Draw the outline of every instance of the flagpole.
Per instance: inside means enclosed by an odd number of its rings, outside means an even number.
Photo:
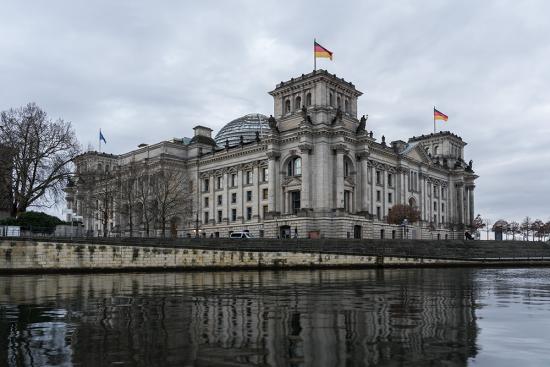
[[[435,107],[434,105],[433,110],[434,108],[433,113],[434,129],[434,135],[436,132],[436,128],[435,113]]]
[[[99,153],[101,153],[101,129],[99,129]]]
[[[314,58],[314,71],[316,71],[316,59],[315,48],[316,40],[314,37],[314,50],[313,54]]]

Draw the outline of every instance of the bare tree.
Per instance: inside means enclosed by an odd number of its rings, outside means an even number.
[[[471,227],[474,233],[478,233],[479,235],[479,230],[487,226],[485,224],[483,219],[479,213],[474,219],[472,222]]]
[[[520,228],[523,233],[524,240],[526,239],[528,242],[529,240],[529,236],[531,232],[532,221],[530,217],[528,216],[526,216],[521,224]]]
[[[167,224],[176,219],[185,220],[190,215],[192,208],[193,192],[190,179],[182,167],[164,165],[155,175],[151,182],[153,189],[151,193],[151,206],[154,210],[156,221],[161,230],[161,236],[165,238]]]
[[[486,234],[486,240],[489,240],[489,232],[491,231],[491,227],[492,223],[491,219],[487,218],[484,218],[482,219]]]
[[[515,221],[513,221],[509,223],[508,230],[510,234],[511,234],[513,238],[511,239],[515,240],[515,237],[516,235],[521,233],[521,227],[519,223]]]
[[[77,172],[76,177],[78,181],[79,188],[84,198],[82,201],[83,209],[92,217],[100,221],[102,225],[102,236],[107,237],[110,231],[109,225],[114,216],[114,212],[115,200],[117,196],[118,190],[117,180],[111,171],[107,171],[102,168],[98,168],[85,171]]]
[[[420,220],[420,211],[415,207],[409,205],[397,204],[390,209],[387,217],[388,223],[393,224],[402,224],[405,219],[411,224],[416,222]]]
[[[126,165],[119,167],[117,174],[117,185],[119,188],[119,193],[115,197],[116,212],[125,219],[130,236],[133,237],[136,222],[137,217],[138,195],[139,194],[137,182],[140,174],[141,168],[139,164],[133,160]]]
[[[533,235],[533,241],[535,237],[538,237],[539,242],[540,241],[543,239],[544,233],[544,225],[545,225],[543,221],[539,219],[536,220],[532,222],[531,228]]]
[[[26,211],[29,206],[50,206],[62,197],[64,185],[71,172],[71,162],[80,150],[75,133],[70,123],[60,119],[52,121],[43,110],[34,103],[30,103],[24,107],[3,111],[0,116],[0,144],[10,150],[12,154],[11,185],[11,215],[16,216]]]

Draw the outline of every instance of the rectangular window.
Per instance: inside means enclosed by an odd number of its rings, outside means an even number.
[[[377,185],[381,185],[381,173],[380,171],[376,171],[376,183]]]
[[[263,207],[263,218],[265,219],[268,213],[268,207],[269,206],[265,205]]]
[[[209,190],[209,179],[204,179],[203,184],[203,191],[208,192]]]
[[[207,208],[209,207],[209,197],[205,197],[204,200],[204,207]]]
[[[217,213],[217,219],[218,223],[221,223],[223,219],[223,215],[221,210],[218,210]]]
[[[378,220],[381,220],[381,207],[377,206],[379,207],[376,207],[376,215]]]
[[[435,213],[433,216],[433,220],[434,224],[437,223],[437,216]]]
[[[388,186],[391,187],[393,186],[393,175],[390,173],[388,173],[387,178],[388,182]]]
[[[234,204],[237,202],[237,193],[232,193],[231,196],[231,203]]]
[[[441,193],[442,195],[442,199],[446,199],[447,195],[447,191],[446,193],[447,188],[446,187],[442,187]]]
[[[445,204],[443,203],[441,203],[441,211],[444,212],[445,210]]]
[[[223,178],[222,176],[218,176],[217,179],[217,189],[222,189],[223,187]]]
[[[262,182],[267,182],[269,178],[268,171],[268,169],[266,168],[262,168]]]
[[[434,197],[438,197],[439,196],[438,193],[438,189],[436,185],[433,186]]]
[[[249,201],[247,202],[252,201],[252,191],[246,191],[246,200]]]
[[[445,223],[445,216],[442,216],[441,219],[441,223]]]
[[[291,193],[291,203],[292,213],[295,214],[297,213],[301,206],[300,197],[300,191],[294,191],[292,192]]]
[[[388,193],[388,203],[392,203],[392,193]]]
[[[236,221],[237,217],[237,211],[236,209],[232,209],[231,212],[231,221]]]
[[[231,185],[232,187],[236,187],[237,185],[237,174],[232,174],[231,177]]]
[[[376,192],[376,201],[380,202],[381,200],[381,192],[382,191],[378,190]]]
[[[252,207],[247,207],[246,212],[246,218],[247,220],[251,220],[252,218]]]
[[[253,174],[252,176],[252,171],[246,171],[245,178],[245,183],[248,184],[252,184],[253,178],[252,180]]]
[[[262,198],[263,200],[267,200],[268,198],[268,189],[264,188],[262,191]]]
[[[434,211],[437,211],[437,202],[434,201],[433,205],[434,204],[433,206],[434,208]]]
[[[222,195],[218,195],[217,198],[217,205],[222,205],[223,197]]]
[[[344,190],[344,210],[347,212],[351,212],[352,208],[351,196],[351,192],[346,190],[345,192]]]
[[[207,224],[209,220],[209,212],[204,212],[204,224]]]

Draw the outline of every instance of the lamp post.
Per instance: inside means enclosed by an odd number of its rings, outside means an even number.
[[[406,232],[408,223],[408,219],[404,218],[401,225],[402,229],[402,239],[405,239]]]

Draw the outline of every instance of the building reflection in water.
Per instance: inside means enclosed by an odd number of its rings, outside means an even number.
[[[435,365],[445,361],[447,366],[465,366],[468,359],[476,356],[475,289],[472,269],[386,269],[382,270],[336,270],[261,272],[229,272],[28,276],[0,277],[0,347],[9,366],[79,365],[184,366],[318,366]]]

